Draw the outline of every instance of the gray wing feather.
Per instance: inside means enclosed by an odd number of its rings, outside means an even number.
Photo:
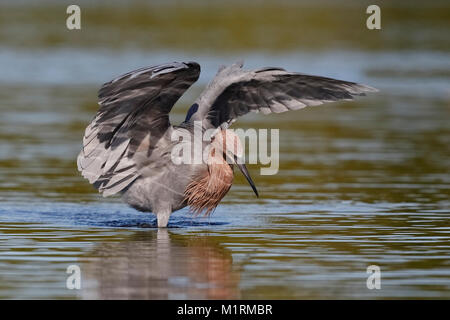
[[[198,103],[200,107],[198,112],[190,121],[202,120],[206,122],[205,127],[211,126],[216,127],[231,123],[238,117],[251,112],[260,112],[264,114],[285,112],[291,110],[297,110],[309,106],[314,106],[329,102],[344,100],[352,100],[356,96],[363,96],[367,92],[374,92],[379,90],[366,85],[324,77],[291,72],[278,68],[266,68],[250,71],[242,70],[242,63],[237,63],[225,68],[221,68],[215,78],[199,98]]]
[[[200,67],[196,62],[182,63],[175,62],[156,66],[139,69],[120,76],[102,86],[98,95],[100,107],[92,122],[87,126],[83,140],[83,147],[77,159],[78,170],[105,196],[113,195],[123,190],[140,176],[141,162],[145,158],[147,162],[150,154],[157,147],[158,142],[170,126],[168,114],[175,103],[188,88],[199,78]],[[138,156],[136,152],[146,152],[146,157]]]

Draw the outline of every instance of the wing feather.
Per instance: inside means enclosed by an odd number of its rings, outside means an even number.
[[[203,127],[218,127],[231,123],[238,117],[251,112],[260,112],[264,114],[285,112],[291,110],[298,110],[308,106],[314,106],[329,102],[344,100],[353,100],[355,96],[363,96],[367,92],[374,92],[378,90],[369,86],[353,82],[299,73],[289,72],[280,68],[264,68],[252,71],[242,70],[242,63],[237,63],[227,67],[221,68],[216,76],[197,101],[199,108],[198,112],[191,117],[189,121],[203,121]]]
[[[188,88],[199,78],[200,67],[196,62],[182,63],[175,62],[156,66],[143,68],[127,73],[112,80],[101,87],[98,96],[100,108],[91,123],[87,126],[83,139],[83,147],[77,159],[78,170],[105,196],[116,194],[125,189],[141,175],[141,161],[148,161],[151,152],[157,148],[158,143],[170,126],[168,114],[175,103]],[[138,152],[146,152],[146,158],[136,154]]]

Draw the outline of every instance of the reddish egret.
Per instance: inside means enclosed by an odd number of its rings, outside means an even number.
[[[188,111],[185,121],[178,125],[172,125],[169,120],[169,113],[175,103],[199,77],[200,67],[196,62],[179,63],[175,62],[136,70],[118,77],[102,86],[98,93],[100,109],[85,131],[82,150],[78,157],[78,170],[105,196],[120,194],[125,202],[137,210],[155,213],[159,227],[166,227],[171,213],[186,206],[196,213],[211,213],[230,189],[233,179],[233,166],[237,165],[258,197],[257,191],[245,165],[238,161],[240,145],[237,136],[227,129],[238,117],[251,112],[278,113],[340,100],[352,100],[354,96],[359,96],[377,89],[357,83],[292,72],[279,68],[265,68],[254,70],[244,70],[241,63],[221,67],[213,79]],[[211,139],[203,142],[202,148],[209,148],[208,157],[217,160],[198,163],[173,163],[170,152],[179,141],[173,141],[173,133],[180,131],[192,134],[200,122],[200,131],[216,128]]]

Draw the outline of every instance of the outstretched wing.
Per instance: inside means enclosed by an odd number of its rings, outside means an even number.
[[[221,68],[215,78],[197,100],[198,110],[189,120],[194,121],[203,120],[203,127],[227,127],[238,117],[251,112],[261,112],[265,114],[283,112],[340,100],[352,100],[354,96],[360,96],[367,92],[375,92],[377,89],[361,84],[329,78],[286,71],[280,68],[266,68],[250,71],[242,70],[242,63],[237,63],[227,67]]]
[[[175,62],[136,70],[123,75],[103,85],[98,94],[100,108],[93,120],[86,129],[83,141],[83,147],[77,159],[78,169],[104,196],[116,194],[132,183],[139,175],[139,160],[135,152],[145,151],[147,156],[157,147],[157,143],[170,126],[168,114],[175,103],[188,88],[198,79],[200,72],[200,67],[196,62],[182,63]]]

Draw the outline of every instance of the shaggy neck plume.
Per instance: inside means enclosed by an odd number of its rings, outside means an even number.
[[[216,208],[222,199],[227,193],[231,187],[233,180],[233,168],[226,162],[222,156],[218,157],[215,156],[215,149],[213,148],[209,154],[209,160],[215,159],[212,161],[208,161],[208,173],[199,180],[194,180],[188,185],[184,194],[187,203],[194,214],[199,214],[203,213],[206,217]]]

